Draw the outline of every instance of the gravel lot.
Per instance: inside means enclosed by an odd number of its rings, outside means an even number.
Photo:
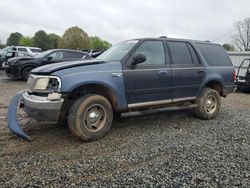
[[[0,73],[0,187],[72,187],[83,186],[111,187],[149,186],[162,187],[250,187],[250,94],[232,94],[222,101],[222,108],[218,117],[210,121],[203,121],[190,116],[189,111],[176,111],[138,117],[120,118],[115,121],[109,134],[104,138],[96,142],[84,143],[77,140],[71,135],[66,127],[60,127],[53,125],[39,125],[20,116],[21,121],[26,122],[25,129],[34,140],[33,142],[25,142],[13,136],[6,127],[6,117],[7,107],[12,95],[17,91],[26,88],[26,83],[22,81],[12,81],[6,78],[1,70]]]

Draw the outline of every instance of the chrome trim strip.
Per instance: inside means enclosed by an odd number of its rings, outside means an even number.
[[[128,108],[135,108],[147,106],[159,105],[172,103],[172,99],[168,99],[170,100],[162,100],[156,101],[144,102],[136,103],[128,104]]]
[[[194,100],[197,98],[195,97],[185,97],[187,98],[183,98],[173,99],[173,103],[181,102],[185,101],[189,101]]]
[[[174,100],[168,99],[170,100],[164,100],[154,101],[146,102],[136,103],[128,104],[128,108],[135,108],[149,106],[161,105],[166,104],[181,102],[186,101],[191,101],[196,99],[196,97],[185,97],[187,98],[172,99]]]

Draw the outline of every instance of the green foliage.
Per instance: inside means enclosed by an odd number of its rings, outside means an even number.
[[[223,48],[227,51],[235,51],[235,47],[233,45],[226,43],[224,45],[223,43]]]
[[[22,38],[22,34],[18,32],[14,32],[16,33],[11,33],[8,39],[7,38],[7,42],[6,45],[9,46],[14,45],[18,45],[21,38]]]
[[[61,37],[60,36],[53,33],[52,33],[48,35],[50,39],[52,46],[52,48],[56,48],[54,49],[58,48],[58,43]]]
[[[90,37],[90,42],[91,40],[90,44],[90,48],[93,49],[102,50],[104,51],[111,47],[111,44],[108,42],[103,40],[96,36],[94,37]]]
[[[53,48],[52,43],[49,36],[47,35],[45,31],[41,30],[37,32],[36,32],[33,38],[33,44],[35,47],[39,47],[44,51],[48,50],[49,49]]]
[[[71,27],[66,30],[63,36],[59,41],[59,46],[60,48],[77,49],[88,49],[90,46],[90,39],[85,31],[80,28],[76,26],[75,27]]]
[[[22,37],[19,42],[19,45],[22,46],[33,46],[33,42],[32,38],[28,37]]]
[[[0,49],[1,49],[5,48],[5,44],[2,43],[0,39]]]

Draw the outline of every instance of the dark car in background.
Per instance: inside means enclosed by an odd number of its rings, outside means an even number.
[[[37,67],[49,64],[61,62],[66,61],[71,61],[83,59],[91,59],[91,57],[88,53],[74,50],[60,49],[52,49],[54,50],[49,50],[42,53],[34,57],[25,57],[13,58],[9,59],[3,64],[3,68],[4,68],[8,77],[14,79],[21,78],[26,81],[31,70]]]

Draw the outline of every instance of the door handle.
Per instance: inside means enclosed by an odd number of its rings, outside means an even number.
[[[158,74],[162,76],[167,75],[167,71],[158,71]]]
[[[206,72],[203,70],[199,70],[198,73],[200,74],[204,74]]]

